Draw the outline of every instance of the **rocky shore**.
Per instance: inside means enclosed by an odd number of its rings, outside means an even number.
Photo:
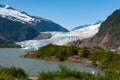
[[[88,60],[90,59],[84,58],[80,58],[79,56],[75,55],[73,56],[66,57],[68,58],[64,61],[68,62],[72,62],[79,63],[87,64],[87,66],[92,67],[98,67],[93,65],[92,66],[92,61]],[[36,58],[37,60],[37,58],[34,54],[34,52],[29,52],[29,53],[21,55],[20,56],[20,57],[25,58]],[[50,58],[44,58],[44,60],[48,60],[49,62],[49,60],[54,61],[61,61],[59,59],[53,56]]]

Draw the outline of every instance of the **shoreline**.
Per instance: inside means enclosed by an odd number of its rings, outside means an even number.
[[[39,78],[36,76],[37,77],[33,76],[35,77],[30,76],[29,75],[28,80],[37,80]]]
[[[28,58],[39,59],[49,61],[53,61],[64,62],[77,63],[85,64],[87,66],[91,68],[96,68],[100,69],[99,66],[94,66],[92,63],[92,61],[86,58],[80,58],[79,56],[75,55],[67,57],[68,58],[64,61],[61,61],[53,56],[50,58],[46,58],[44,59],[35,57],[34,54],[34,52],[28,52],[30,53],[20,55],[20,57],[24,58]],[[38,76],[30,76],[29,75],[28,80],[37,80]]]
[[[78,63],[86,64],[88,67],[95,68],[99,68],[99,66],[94,66],[92,63],[92,61],[86,58],[80,58],[79,56],[75,55],[67,57],[68,58],[64,61],[60,61],[57,57],[56,59],[53,55],[51,58],[43,58],[45,59],[35,57],[33,52],[29,52],[29,53],[21,55],[20,56],[20,57],[25,58],[31,58],[36,59],[40,59],[48,61],[54,61],[65,62]]]

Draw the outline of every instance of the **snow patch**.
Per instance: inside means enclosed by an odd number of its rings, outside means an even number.
[[[35,20],[35,19],[29,16],[28,15],[14,9],[10,9],[10,5],[0,5],[0,15],[4,17],[7,17],[8,19],[17,21],[22,22],[20,21],[24,22],[28,22],[29,23]]]

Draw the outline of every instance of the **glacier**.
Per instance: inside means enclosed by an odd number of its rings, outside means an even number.
[[[22,48],[23,49],[37,50],[38,48],[44,46],[48,44],[63,45],[65,45],[69,42],[75,41],[79,39],[80,40],[93,37],[99,30],[99,28],[101,24],[102,23],[97,23],[99,24],[94,24],[87,26],[87,27],[72,31],[68,32],[44,32],[47,33],[51,33],[52,35],[53,36],[49,39],[37,40],[28,40],[20,42],[16,42],[16,44],[20,45]]]

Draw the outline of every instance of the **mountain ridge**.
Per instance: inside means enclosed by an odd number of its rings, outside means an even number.
[[[103,22],[100,20],[99,19],[96,23],[92,24],[87,24],[75,27],[70,31],[73,31],[79,29],[84,28],[91,25],[95,25]]]
[[[20,22],[24,24],[26,24],[26,23],[31,25],[32,26],[37,27],[37,29],[39,32],[42,31],[69,31],[58,24],[55,23],[50,20],[48,20],[48,19],[36,16],[32,16],[28,14],[27,13],[22,11],[22,12],[13,8],[9,5],[4,5],[0,4],[0,13],[1,17],[6,18],[11,20]],[[43,25],[45,27],[41,27],[41,28],[39,27]],[[46,28],[46,29],[43,28],[47,27]],[[55,28],[57,29],[52,29]],[[48,28],[49,27],[51,28]]]
[[[120,9],[119,9],[115,11],[109,16],[108,16],[106,20],[101,24],[99,32],[93,37],[92,38],[88,40],[83,42],[81,45],[89,46],[93,46],[97,45],[101,46],[105,48],[116,48],[114,49],[119,48],[120,48]]]
[[[13,43],[14,43],[18,41],[28,40],[33,39],[39,35],[41,33],[39,32],[52,31],[63,31],[67,32],[69,31],[65,28],[56,23],[55,23],[50,20],[40,17],[32,16],[24,12],[22,12],[13,8],[9,5],[6,5],[0,4],[0,32],[1,38],[0,36],[1,40],[3,37],[6,41],[4,42]]]

